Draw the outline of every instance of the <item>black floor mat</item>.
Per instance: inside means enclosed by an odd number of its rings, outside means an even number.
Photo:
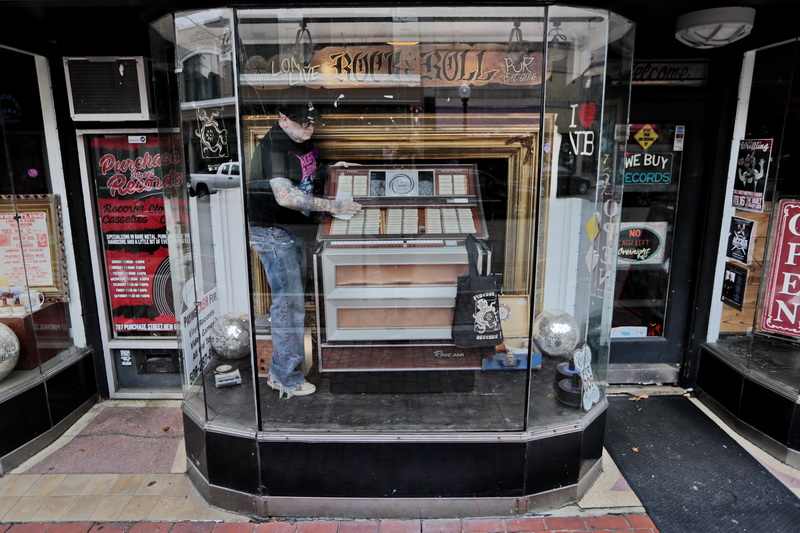
[[[729,532],[778,533],[800,531],[800,499],[687,398],[679,396],[657,396],[633,402],[627,397],[610,397],[605,442],[607,450],[642,503],[661,533]]]
[[[474,371],[399,371],[397,372],[348,372],[332,373],[330,379],[330,391],[334,394],[403,394],[468,392],[474,391],[475,381]]]

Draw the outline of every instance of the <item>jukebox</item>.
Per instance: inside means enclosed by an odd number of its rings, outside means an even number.
[[[454,347],[451,334],[458,277],[468,274],[468,259],[464,240],[469,234],[485,240],[487,233],[474,165],[438,165],[412,168],[365,166],[332,169],[327,185],[327,196],[352,197],[364,208],[350,219],[332,217],[319,227],[318,237],[321,247],[315,256],[316,276],[318,354],[320,371],[480,369],[482,350]],[[488,259],[488,247],[478,260],[478,271],[488,273],[491,263]]]

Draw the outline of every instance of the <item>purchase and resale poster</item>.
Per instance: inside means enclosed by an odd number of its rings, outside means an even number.
[[[163,188],[180,186],[184,179],[181,169],[180,143],[176,138],[133,135],[90,138],[90,147],[99,222],[103,243],[107,289],[113,330],[116,336],[175,336],[176,322],[168,250]]]

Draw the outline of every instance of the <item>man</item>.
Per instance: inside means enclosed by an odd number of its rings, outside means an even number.
[[[315,392],[316,387],[307,381],[297,368],[304,359],[304,325],[305,311],[304,284],[306,278],[304,240],[312,238],[315,221],[312,212],[326,212],[336,215],[352,215],[362,208],[354,201],[325,199],[313,196],[315,183],[321,170],[318,161],[318,153],[311,140],[319,114],[311,103],[278,105],[279,121],[267,133],[256,148],[250,166],[250,180],[248,184],[248,201],[250,237],[264,267],[271,292],[272,302],[270,309],[272,341],[274,350],[267,381],[271,388],[279,391],[279,397],[305,396]],[[333,166],[347,166],[340,162]]]

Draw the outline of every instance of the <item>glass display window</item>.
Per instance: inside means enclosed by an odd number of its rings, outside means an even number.
[[[181,317],[187,406],[208,422],[269,432],[521,432],[574,424],[601,411],[612,307],[627,122],[632,24],[607,12],[563,7],[513,9],[476,6],[466,14],[458,8],[323,8],[222,10],[176,14],[174,29],[183,141],[190,180],[180,230],[186,240],[179,270],[188,314]],[[210,173],[226,185],[206,187]],[[226,181],[232,164],[239,170],[235,180]]]
[[[74,273],[74,259],[69,229],[64,177],[61,168],[47,61],[43,57],[0,46],[0,225],[0,384],[0,401],[5,412],[13,413],[3,420],[3,438],[0,444],[0,473],[18,465],[39,449],[31,441],[48,442],[47,432],[96,394],[92,362],[81,321],[73,318],[80,315],[81,301]],[[18,422],[22,419],[27,421],[21,427]]]
[[[731,150],[729,193],[720,239],[720,262],[716,287],[716,300],[709,338],[725,357],[760,379],[765,380],[776,390],[795,398],[800,386],[800,376],[795,369],[800,333],[798,322],[793,252],[796,238],[793,222],[799,190],[792,177],[796,163],[791,154],[794,133],[793,118],[781,103],[790,100],[796,92],[793,76],[775,78],[774,72],[796,72],[796,43],[792,41],[750,52],[744,57],[749,79],[742,89],[749,92],[747,104],[738,110],[739,131]]]

